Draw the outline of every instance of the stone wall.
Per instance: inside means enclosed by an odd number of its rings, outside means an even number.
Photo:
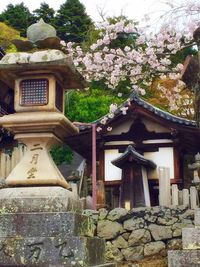
[[[106,256],[108,262],[114,260],[117,261],[137,261],[148,256],[152,256],[157,254],[165,256],[167,254],[167,250],[176,249],[180,249],[182,245],[181,240],[181,229],[184,227],[194,227],[194,211],[189,209],[185,206],[174,206],[169,208],[165,207],[137,208],[128,211],[122,208],[118,208],[108,211],[105,209],[100,209],[99,211],[89,210],[84,210],[84,214],[88,216],[92,219],[94,225],[96,236],[106,239]]]

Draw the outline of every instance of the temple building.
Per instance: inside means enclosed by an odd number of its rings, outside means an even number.
[[[96,129],[102,129],[96,132],[97,180],[103,181],[105,187],[106,197],[106,205],[109,207],[127,206],[133,207],[142,206],[151,206],[158,205],[158,199],[159,167],[165,167],[169,168],[171,184],[177,184],[180,189],[189,187],[191,182],[187,169],[188,158],[193,158],[200,148],[200,129],[197,128],[195,121],[184,119],[173,115],[157,108],[133,94],[130,99],[115,111],[115,116],[113,117],[106,115],[106,122],[102,123],[102,118],[92,123],[96,125]],[[68,138],[68,143],[73,149],[87,160],[88,172],[89,176],[92,168],[92,125],[88,125],[79,123],[79,133]],[[126,115],[123,115],[123,108],[126,108]],[[129,196],[129,200],[127,203],[127,196]]]

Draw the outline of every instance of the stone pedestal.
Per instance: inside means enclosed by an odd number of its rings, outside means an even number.
[[[32,267],[73,267],[106,266],[116,266],[112,264],[105,264],[104,259],[105,247],[104,240],[93,236],[93,228],[90,219],[74,210],[80,210],[79,202],[70,191],[60,187],[25,187],[23,188],[14,188],[2,189],[0,193],[0,267],[8,266],[19,267],[23,266]]]
[[[200,265],[200,209],[196,209],[195,214],[195,228],[183,228],[182,231],[182,240],[183,250],[171,251],[168,252],[168,266],[171,267],[199,267]]]

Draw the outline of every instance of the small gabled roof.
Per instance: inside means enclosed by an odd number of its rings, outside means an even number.
[[[156,168],[156,164],[152,161],[148,159],[147,160],[144,156],[137,152],[133,146],[129,145],[123,154],[119,156],[119,157],[112,161],[112,164],[119,168],[123,169],[126,162],[135,162],[141,165],[146,167],[155,169]]]

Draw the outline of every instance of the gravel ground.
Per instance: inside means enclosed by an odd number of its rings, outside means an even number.
[[[144,260],[140,261],[140,263],[130,263],[118,264],[117,267],[165,267],[169,266],[167,264],[167,258],[160,257],[158,256],[153,256],[155,257],[147,258]]]

